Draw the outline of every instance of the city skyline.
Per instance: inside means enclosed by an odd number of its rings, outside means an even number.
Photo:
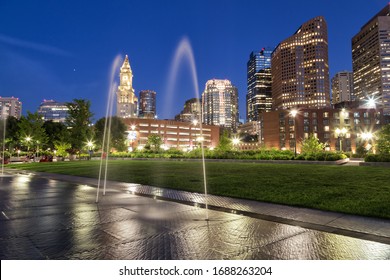
[[[22,4],[8,2],[0,4],[0,23],[3,28],[0,34],[0,96],[6,97],[17,96],[23,104],[23,113],[37,111],[42,99],[53,99],[60,102],[71,101],[75,98],[90,99],[95,120],[104,117],[111,65],[117,54],[128,55],[133,73],[133,84],[137,97],[141,90],[154,90],[157,94],[157,114],[160,119],[171,118],[180,113],[186,100],[194,98],[192,83],[186,62],[180,66],[179,83],[175,86],[173,111],[166,114],[163,109],[169,71],[176,47],[184,36],[191,42],[197,68],[199,96],[209,79],[229,79],[238,89],[239,97],[240,119],[246,119],[246,65],[251,52],[269,46],[273,48],[296,31],[305,22],[317,16],[324,16],[328,25],[330,78],[339,71],[352,70],[352,57],[351,40],[365,23],[386,5],[386,1],[375,0],[366,5],[366,1],[347,1],[332,3],[325,1],[309,5],[306,1],[263,3],[256,1],[199,1],[190,4],[184,1],[157,2],[118,1],[114,3],[94,2],[93,6],[89,3],[78,3],[74,1],[41,1],[40,6],[26,1]],[[119,83],[119,68],[115,79]]]

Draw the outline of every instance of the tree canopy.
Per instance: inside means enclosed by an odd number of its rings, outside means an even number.
[[[158,151],[160,150],[160,146],[161,146],[163,142],[161,136],[157,134],[151,134],[148,136],[147,145],[150,146],[150,149],[157,152]]]
[[[379,154],[385,154],[389,155],[390,153],[390,124],[386,124],[388,125],[383,126],[381,130],[378,132],[377,136],[377,140],[376,142],[377,146],[377,150]]]
[[[107,119],[107,124],[111,123],[110,134],[110,148],[114,148],[118,151],[125,151],[127,147],[125,142],[126,140],[126,133],[127,127],[119,117],[114,116]],[[101,118],[96,122],[95,127],[95,143],[101,147],[103,142],[104,130],[106,122],[106,118]]]
[[[231,140],[229,136],[229,132],[226,130],[225,129],[223,133],[220,137],[220,140],[216,148],[217,151],[226,152],[224,151],[229,151],[233,149],[233,145]]]
[[[316,137],[312,134],[310,134],[308,138],[303,140],[301,146],[301,152],[304,153],[315,153],[323,151],[325,147],[325,144],[321,143],[317,137]]]
[[[70,141],[72,153],[75,154],[81,151],[85,146],[87,141],[93,139],[93,130],[91,125],[93,113],[90,110],[90,101],[82,99],[75,99],[71,102],[67,103],[68,111],[68,115],[66,120],[66,124],[70,131]]]
[[[33,150],[37,150],[41,148],[47,143],[48,139],[44,126],[44,122],[41,116],[37,113],[27,112],[27,116],[22,116],[18,122],[18,126],[19,130],[17,134],[19,140],[23,145],[33,149]]]

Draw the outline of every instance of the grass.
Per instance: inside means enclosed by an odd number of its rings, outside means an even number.
[[[390,218],[390,169],[385,167],[355,166],[341,166],[285,164],[265,164],[234,162],[207,162],[206,167],[208,186],[208,193],[213,194],[311,208],[373,217]],[[130,160],[111,160],[108,166],[108,179],[119,181],[137,183],[166,188],[176,189],[203,193],[202,167],[200,162],[182,161]],[[73,162],[35,163],[10,165],[7,167],[29,170],[89,177],[98,177],[100,161],[75,161]]]

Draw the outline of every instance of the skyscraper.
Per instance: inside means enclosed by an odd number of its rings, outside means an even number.
[[[120,84],[117,91],[117,116],[123,118],[127,118],[136,117],[137,115],[138,98],[135,96],[134,91],[132,84],[132,80],[133,76],[129,61],[127,54],[120,70]]]
[[[19,101],[19,98],[11,97],[0,97],[0,119],[8,118],[8,116],[12,116],[18,118],[18,120],[21,116],[22,112],[22,102]]]
[[[184,107],[180,114],[179,114],[175,116],[175,120],[180,121],[191,122],[195,120],[199,120],[201,109],[200,102],[199,98],[191,98],[185,102]]]
[[[353,85],[353,73],[348,71],[343,71],[335,74],[331,81],[332,93],[332,103],[335,104],[346,101],[354,101],[355,97],[354,98]]]
[[[152,119],[156,118],[156,92],[151,90],[141,90],[139,94],[139,117],[144,118],[148,118]]]
[[[323,17],[316,17],[301,25],[294,35],[293,35],[280,43],[275,49],[272,54],[271,64],[272,72],[272,87],[273,109],[284,109],[296,107],[317,108],[330,106],[329,72],[328,59],[328,46],[327,25]]]
[[[202,94],[202,122],[206,124],[213,125],[217,125],[222,126],[231,131],[236,132],[239,120],[238,101],[238,89],[228,80],[224,80],[215,79],[207,81],[204,92]]]
[[[68,114],[68,108],[65,102],[57,102],[53,100],[43,100],[38,109],[38,114],[41,115],[44,121],[63,122],[65,122],[66,118]]]
[[[246,118],[247,122],[258,121],[260,112],[267,112],[271,110],[272,104],[272,87],[271,64],[271,54],[272,52],[264,48],[260,51],[255,51],[250,54],[249,60],[247,63],[247,84],[246,107],[247,113]]]
[[[382,10],[366,23],[356,35],[352,39],[352,51],[354,90],[356,97],[360,100],[375,99],[378,104],[384,108],[384,114],[390,114],[390,4],[387,4]]]

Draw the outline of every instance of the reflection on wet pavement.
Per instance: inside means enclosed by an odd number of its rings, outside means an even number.
[[[58,181],[31,175],[15,175],[17,176],[0,178],[0,259],[386,259],[390,259],[390,245],[324,232],[306,229],[301,227],[273,222],[225,212],[209,210],[209,221],[204,220],[205,209],[169,201],[163,201],[135,195],[127,191],[109,188],[98,204],[95,203],[96,188],[91,186]]]

